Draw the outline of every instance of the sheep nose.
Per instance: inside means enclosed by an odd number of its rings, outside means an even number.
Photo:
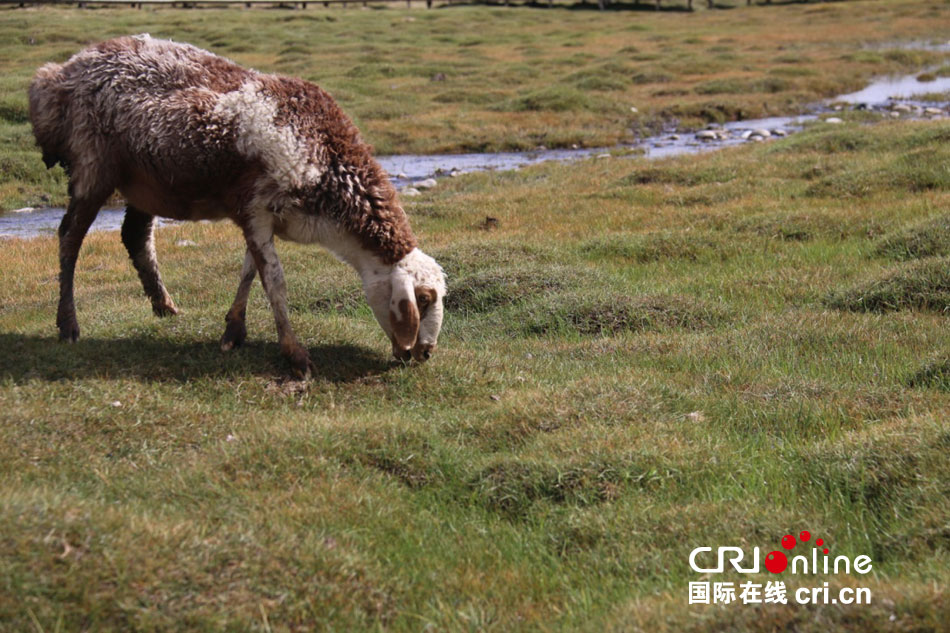
[[[400,348],[393,344],[393,354],[396,359],[402,361],[409,361],[412,357],[412,351],[408,348]]]
[[[420,363],[424,362],[430,359],[435,348],[435,345],[431,344],[417,344],[412,350],[412,355],[415,360]]]

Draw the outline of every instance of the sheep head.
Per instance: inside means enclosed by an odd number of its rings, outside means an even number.
[[[436,348],[443,317],[443,299],[446,293],[445,275],[434,259],[417,249],[413,250],[392,267],[387,276],[375,278],[364,285],[364,292],[378,322],[390,339],[394,357],[403,361],[413,359],[420,363],[428,360]]]

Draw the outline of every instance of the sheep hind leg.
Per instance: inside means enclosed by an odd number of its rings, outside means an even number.
[[[281,352],[290,362],[293,373],[300,379],[309,379],[314,368],[307,351],[299,342],[290,323],[286,295],[286,286],[281,265],[277,256],[274,244],[272,227],[264,228],[254,225],[253,220],[243,226],[247,245],[259,272],[264,289],[271,304],[275,319]]]
[[[66,342],[76,342],[80,334],[74,300],[74,280],[76,261],[85,236],[108,195],[106,194],[71,197],[66,213],[59,226],[60,294],[57,315],[57,324],[60,340]]]
[[[257,274],[254,258],[248,248],[245,253],[240,282],[235,299],[225,318],[226,328],[220,343],[222,351],[228,351],[243,344],[247,334],[245,321],[246,317],[246,308],[252,284]]]
[[[154,217],[128,205],[122,226],[121,237],[142,283],[146,296],[151,300],[153,311],[156,316],[163,317],[178,314],[178,311],[165,287],[160,274],[154,246]]]

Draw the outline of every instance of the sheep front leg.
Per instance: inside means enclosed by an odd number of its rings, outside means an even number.
[[[255,262],[250,249],[246,249],[241,275],[241,278],[235,299],[226,316],[226,329],[220,343],[222,351],[228,351],[243,344],[247,334],[245,322],[246,316],[246,308],[250,290],[257,273]]]
[[[153,237],[154,217],[128,205],[122,226],[121,237],[142,283],[145,293],[151,301],[154,314],[160,317],[178,314],[178,310],[174,304],[163,283],[158,267]]]
[[[75,266],[83,240],[107,195],[102,196],[72,197],[59,227],[60,295],[57,316],[57,324],[60,341],[73,342],[78,340],[80,334],[74,301],[74,282]]]
[[[289,359],[294,374],[300,379],[309,379],[314,368],[307,351],[298,341],[290,323],[286,297],[286,287],[282,268],[276,253],[273,238],[273,230],[271,226],[265,230],[251,223],[243,227],[248,248],[258,269],[264,289],[271,304],[275,319],[281,352]]]

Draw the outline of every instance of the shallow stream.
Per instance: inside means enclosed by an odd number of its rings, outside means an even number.
[[[914,102],[913,98],[918,95],[950,92],[950,76],[920,82],[917,75],[879,79],[860,91],[840,96],[814,108],[810,114],[733,122],[695,133],[678,133],[671,131],[621,147],[633,156],[657,158],[710,151],[747,142],[759,141],[796,132],[807,122],[832,114],[844,104],[864,109],[879,110],[890,116],[947,116],[947,100],[937,103]],[[600,156],[609,156],[609,148],[584,148],[580,149],[540,149],[536,151],[465,154],[421,155],[399,155],[378,157],[378,161],[392,176],[393,183],[401,189],[403,196],[413,196],[415,185],[425,180],[455,174],[491,170],[506,171],[551,160],[567,162]],[[27,208],[0,215],[0,237],[28,238],[55,232],[64,213],[62,208]],[[116,230],[120,228],[125,209],[102,209],[90,230]],[[176,221],[159,219],[158,225],[176,224]]]

